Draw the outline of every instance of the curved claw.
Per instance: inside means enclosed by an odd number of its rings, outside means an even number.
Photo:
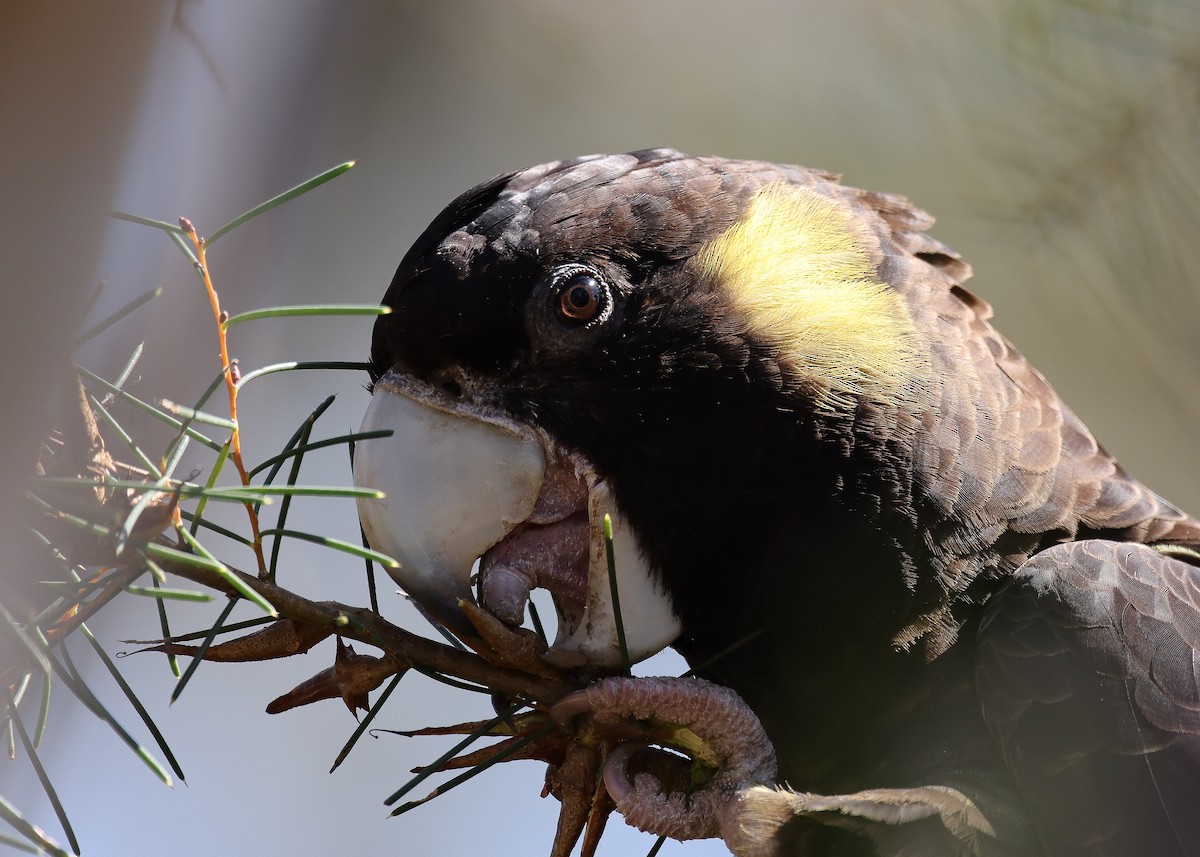
[[[681,840],[722,836],[727,821],[738,816],[739,793],[751,786],[775,781],[776,765],[774,750],[758,718],[733,690],[698,679],[609,677],[561,699],[550,711],[551,720],[570,732],[575,718],[588,713],[602,734],[617,734],[615,746],[610,746],[603,769],[604,785],[627,822],[640,830]],[[661,775],[665,769],[633,759],[651,743],[661,742],[715,767],[717,772],[705,785],[688,792],[675,785],[663,786],[671,777]],[[641,740],[623,741],[636,731],[628,728],[635,722],[644,736]],[[668,735],[665,741],[654,736]]]
[[[635,788],[630,779],[628,768],[630,759],[640,746],[631,742],[618,745],[609,751],[605,760],[602,773],[606,790],[618,806],[627,801],[634,792]]]
[[[572,731],[574,721],[578,716],[592,712],[592,705],[586,689],[572,692],[563,697],[550,708],[549,715],[551,721],[563,731],[568,733]]]

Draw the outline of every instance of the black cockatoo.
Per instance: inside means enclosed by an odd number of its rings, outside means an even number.
[[[1200,524],[1129,477],[989,320],[991,307],[963,287],[971,268],[926,232],[933,220],[902,197],[847,188],[823,171],[654,150],[549,163],[489,180],[452,201],[410,248],[387,291],[372,342],[373,394],[364,427],[396,429],[393,438],[362,443],[355,479],[389,494],[359,507],[369,541],[401,563],[394,577],[436,620],[469,635],[460,599],[474,600],[507,623],[520,624],[531,588],[549,589],[559,612],[558,638],[545,657],[598,677],[673,645],[704,679],[603,678],[569,709],[619,708],[618,717],[656,717],[738,737],[765,730],[771,753],[731,749],[724,783],[702,796],[615,788],[626,818],[669,835],[721,835],[737,855],[979,855],[1173,857],[1200,852]],[[693,814],[682,826],[638,807],[648,793]],[[606,514],[614,532],[616,584],[608,579],[602,528]]]

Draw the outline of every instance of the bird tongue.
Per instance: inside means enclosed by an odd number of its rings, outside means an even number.
[[[495,615],[511,625],[521,625],[531,589],[544,588],[552,594],[560,619],[573,631],[582,619],[588,590],[589,546],[588,489],[580,463],[565,455],[551,454],[544,481],[530,517],[481,557],[479,575],[479,594],[482,604]]]

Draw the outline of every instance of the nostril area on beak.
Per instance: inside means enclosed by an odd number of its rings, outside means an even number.
[[[441,369],[426,374],[422,378],[426,383],[435,388],[441,393],[453,399],[464,398],[464,388],[456,371]]]

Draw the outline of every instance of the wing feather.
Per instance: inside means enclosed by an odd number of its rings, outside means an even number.
[[[1036,555],[1019,569],[1015,581],[992,601],[981,630],[978,685],[984,716],[1029,803],[1049,854],[1108,857],[1200,855],[1200,686],[1196,642],[1200,632],[1200,569],[1140,544],[1090,540],[1058,545]]]

